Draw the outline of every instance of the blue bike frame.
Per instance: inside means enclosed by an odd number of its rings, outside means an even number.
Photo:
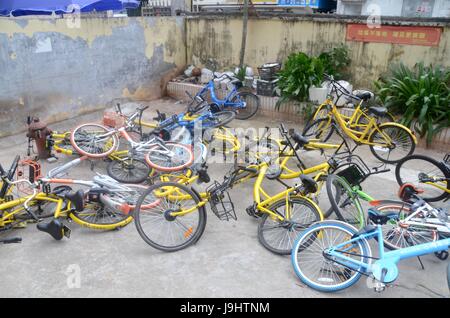
[[[239,100],[238,102],[231,102],[232,97],[234,97],[237,93],[237,89],[235,85],[233,88],[226,96],[223,100],[218,98],[215,93],[215,89],[214,80],[210,80],[196,95],[197,96],[203,97],[207,92],[209,90],[212,102],[220,106],[225,107],[244,108],[246,107],[245,102]]]
[[[327,254],[335,258],[337,262],[354,270],[361,271],[362,268],[365,273],[372,274],[379,281],[383,283],[389,283],[395,280],[398,276],[398,269],[396,264],[401,260],[414,257],[442,251],[448,250],[450,246],[450,238],[440,240],[433,242],[416,245],[409,247],[387,252],[385,252],[384,247],[383,235],[381,225],[377,225],[376,229],[367,233],[362,234],[357,237],[328,249]],[[367,263],[355,260],[344,255],[345,253],[352,249],[354,243],[364,240],[369,240],[376,237],[378,241],[379,259],[373,263]]]

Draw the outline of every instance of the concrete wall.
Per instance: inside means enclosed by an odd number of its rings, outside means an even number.
[[[445,27],[439,46],[435,47],[391,44],[387,43],[367,43],[346,41],[346,23],[353,23],[359,21],[355,19],[321,18],[305,17],[261,17],[249,19],[245,63],[251,66],[256,67],[270,61],[284,61],[290,53],[300,51],[315,55],[344,43],[350,48],[352,61],[350,69],[356,87],[362,87],[371,88],[373,81],[377,79],[381,73],[385,72],[392,63],[401,62],[411,66],[420,61],[427,63],[440,64],[450,67],[450,24],[439,23],[410,22],[414,25],[441,25]],[[242,22],[240,18],[230,17],[191,17],[187,19],[187,51],[188,63],[203,65],[209,57],[216,59],[221,67],[231,69],[230,66],[238,65],[242,31]],[[390,23],[385,18],[384,23]],[[396,20],[397,24],[403,23]]]
[[[74,27],[64,19],[42,19],[36,18],[18,19],[0,18],[0,137],[22,130],[25,117],[29,114],[37,115],[50,122],[61,120],[83,113],[102,108],[114,98],[153,99],[161,96],[163,83],[183,69],[186,61],[184,20],[180,17],[159,18],[155,17],[137,18],[115,18],[107,19],[95,18],[81,19],[79,28]]]

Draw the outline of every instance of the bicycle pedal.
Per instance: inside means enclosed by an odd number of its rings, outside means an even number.
[[[255,205],[253,205],[246,208],[246,210],[247,214],[252,217],[256,218],[260,218],[262,215],[262,213],[256,210],[256,209]]]
[[[434,253],[436,257],[440,260],[444,261],[448,259],[449,253],[446,251],[442,251],[440,252],[436,252]]]

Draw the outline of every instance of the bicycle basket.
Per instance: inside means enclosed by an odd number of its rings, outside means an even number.
[[[337,175],[343,178],[352,186],[358,185],[364,181],[370,174],[370,169],[359,156],[351,154],[340,158],[336,158],[338,162],[336,167],[334,170]]]
[[[234,206],[228,191],[221,188],[221,184],[216,181],[205,190],[210,194],[210,198],[209,203],[213,212],[220,220],[224,220],[228,221],[232,219],[236,220],[237,219]]]
[[[355,186],[360,184],[365,179],[365,175],[364,174],[358,165],[354,164],[351,164],[346,168],[337,173],[337,175],[345,179],[351,186]]]
[[[33,160],[27,159],[19,161],[17,172],[17,179],[28,179],[32,184],[41,177],[41,165],[37,162]],[[33,191],[28,184],[22,183],[17,183],[17,189],[21,192],[27,194],[31,194]]]

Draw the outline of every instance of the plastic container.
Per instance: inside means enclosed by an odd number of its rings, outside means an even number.
[[[257,94],[263,96],[274,96],[276,85],[276,80],[272,81],[261,80],[257,80]]]
[[[309,100],[312,102],[316,104],[320,104],[324,102],[326,100],[328,93],[328,88],[326,87],[310,87],[309,90]]]

